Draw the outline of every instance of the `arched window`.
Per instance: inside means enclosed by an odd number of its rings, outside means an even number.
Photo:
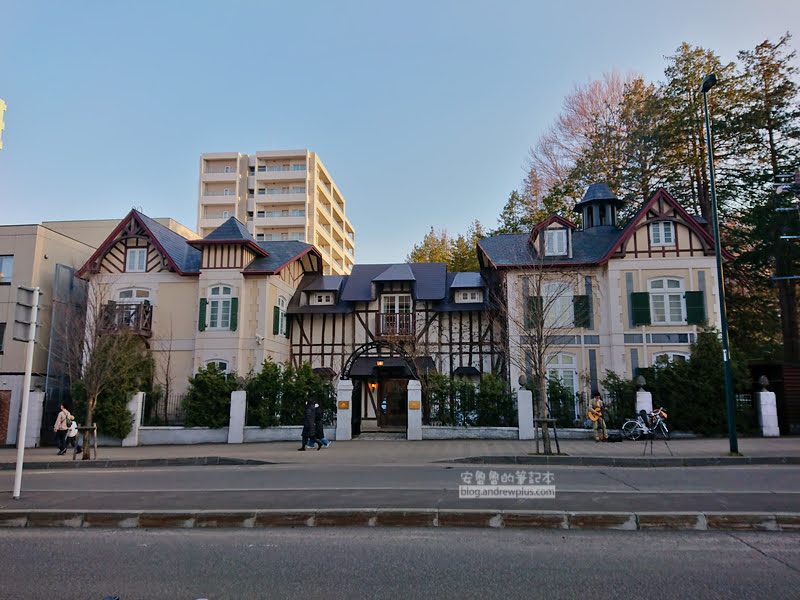
[[[211,288],[211,293],[209,297],[209,328],[216,329],[231,329],[231,323],[232,288],[228,286],[215,286]]]
[[[674,325],[686,323],[686,316],[684,298],[684,287],[683,280],[678,278],[658,278],[649,280],[650,303],[652,324],[661,324]]]
[[[221,371],[227,374],[229,371],[229,363],[225,360],[213,359],[215,360],[208,361],[207,364],[209,366],[213,365]]]

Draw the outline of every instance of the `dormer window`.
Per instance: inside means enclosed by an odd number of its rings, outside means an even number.
[[[332,305],[334,297],[332,293],[328,292],[312,292],[311,295],[311,305]]]
[[[456,303],[478,303],[483,301],[483,295],[482,290],[476,288],[474,289],[464,289],[456,291],[455,295],[455,299]]]
[[[560,256],[567,255],[568,251],[568,233],[566,229],[562,228],[555,229],[547,229],[545,236],[545,256]]]
[[[671,221],[662,221],[658,222],[654,222],[650,226],[651,243],[655,246],[670,246],[674,245],[674,236],[673,225]]]

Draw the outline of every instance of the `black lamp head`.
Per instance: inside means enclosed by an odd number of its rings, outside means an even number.
[[[713,87],[717,84],[717,76],[714,73],[707,75],[704,79],[702,83],[701,92],[705,94]]]

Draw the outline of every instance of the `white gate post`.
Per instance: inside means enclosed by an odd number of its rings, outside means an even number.
[[[245,411],[246,413],[246,392],[242,390],[238,390],[231,393],[230,419],[228,434],[228,444],[240,444],[244,442]]]
[[[774,392],[767,391],[766,387],[769,383],[766,377],[762,376],[759,380],[762,390],[756,393],[756,397],[760,428],[764,437],[779,437],[780,433],[778,421],[776,397]]]
[[[407,409],[408,415],[407,440],[422,440],[422,414],[421,391],[421,383],[417,380],[409,380],[407,388],[408,392],[408,405]]]
[[[518,434],[520,440],[529,440],[534,439],[533,410],[532,391],[525,389],[519,389],[517,392],[518,418]]]
[[[122,447],[133,447],[138,446],[139,429],[141,424],[143,409],[143,403],[145,395],[143,392],[138,392],[133,394],[127,405],[128,410],[134,415],[133,427],[130,433],[122,441]]]
[[[352,439],[352,425],[351,421],[352,417],[352,400],[353,384],[350,379],[339,379],[337,385],[337,409],[336,432],[336,441],[346,441]]]

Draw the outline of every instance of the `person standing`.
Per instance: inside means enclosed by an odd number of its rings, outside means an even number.
[[[595,442],[607,439],[608,435],[603,413],[605,406],[600,394],[599,391],[595,391],[589,405],[589,414],[590,418],[593,422],[592,426]],[[598,426],[602,429],[602,433],[598,438]]]
[[[72,416],[63,404],[61,404],[61,410],[58,415],[54,427],[54,431],[59,449],[58,455],[62,455],[66,453],[66,438],[69,428],[69,424],[72,420]]]
[[[315,419],[316,415],[315,406],[315,402],[312,397],[307,397],[302,434],[302,443],[298,451],[306,451],[306,446],[310,440],[312,446],[318,441],[316,438],[316,426]],[[323,445],[319,441],[320,446]]]

